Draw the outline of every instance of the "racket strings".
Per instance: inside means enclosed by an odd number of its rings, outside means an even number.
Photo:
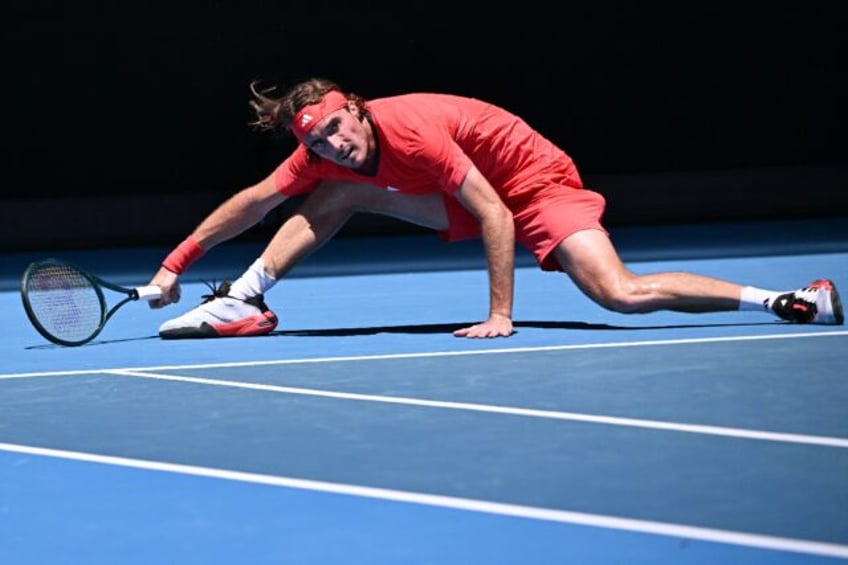
[[[45,331],[60,339],[72,342],[85,340],[97,330],[102,322],[103,311],[100,294],[90,280],[84,275],[70,266],[47,264],[30,273],[27,283],[27,296],[33,314]]]

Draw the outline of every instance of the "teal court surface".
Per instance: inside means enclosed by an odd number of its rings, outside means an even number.
[[[215,249],[184,277],[183,301],[160,311],[135,303],[119,311],[94,341],[79,347],[53,346],[31,328],[20,302],[18,279],[29,261],[51,255],[70,259],[105,278],[126,285],[145,285],[166,249],[123,249],[4,255],[0,299],[5,315],[0,353],[0,564],[292,563],[375,564],[822,564],[848,561],[848,331],[845,326],[802,326],[756,312],[624,315],[608,312],[586,299],[563,274],[543,273],[521,252],[516,273],[515,335],[505,340],[454,339],[451,330],[480,320],[488,310],[487,276],[478,243],[445,245],[432,236],[332,241],[265,297],[281,323],[269,337],[164,342],[157,337],[158,324],[196,304],[207,290],[202,281],[236,277],[261,248],[241,243]],[[848,220],[620,229],[612,235],[633,271],[685,270],[767,288],[794,289],[826,276],[848,295]]]

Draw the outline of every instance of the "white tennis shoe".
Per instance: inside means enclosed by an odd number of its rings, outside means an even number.
[[[176,318],[167,321],[159,327],[159,336],[164,339],[189,339],[264,335],[274,330],[278,323],[278,318],[267,306],[262,295],[249,298],[243,300],[229,296],[230,283],[225,281],[217,288],[211,286],[212,294],[203,296],[203,302],[196,308]]]

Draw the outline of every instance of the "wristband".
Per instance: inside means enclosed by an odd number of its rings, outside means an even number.
[[[194,237],[190,235],[173,250],[166,258],[161,265],[175,274],[180,275],[192,264],[205,254],[203,249]]]

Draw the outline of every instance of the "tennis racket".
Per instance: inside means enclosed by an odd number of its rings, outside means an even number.
[[[70,263],[55,259],[32,262],[23,273],[21,284],[21,296],[26,314],[36,330],[49,341],[63,346],[77,346],[87,343],[98,335],[112,316],[127,303],[141,299],[151,300],[161,296],[161,289],[155,285],[127,288],[104,280]],[[125,297],[108,309],[104,288],[121,294]]]

